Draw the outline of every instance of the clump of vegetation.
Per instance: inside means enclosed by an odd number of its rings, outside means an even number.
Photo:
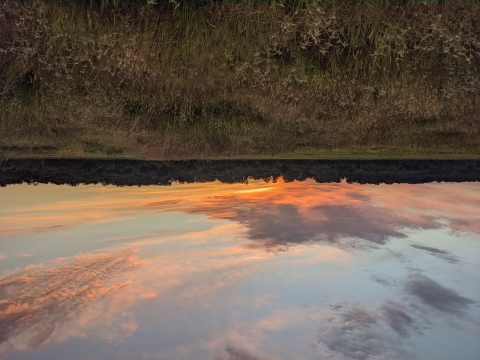
[[[480,2],[476,1],[264,1],[132,2],[110,1],[72,2],[37,2],[1,2],[0,9],[0,141],[4,146],[70,146],[74,143],[87,154],[98,141],[109,143],[97,148],[116,149],[115,154],[124,154],[122,147],[141,151],[151,157],[167,158],[256,155],[339,149],[389,149],[395,152],[441,152],[480,153]]]

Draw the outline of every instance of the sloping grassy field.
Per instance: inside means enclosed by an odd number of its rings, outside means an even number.
[[[72,2],[50,1],[0,2],[0,153],[2,157],[35,156],[133,157],[163,159],[204,158],[257,158],[268,157],[305,158],[480,158],[480,1],[315,1],[228,1],[134,2],[108,1]]]

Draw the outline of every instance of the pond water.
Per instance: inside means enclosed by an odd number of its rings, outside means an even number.
[[[9,185],[0,189],[0,359],[210,359],[214,360],[297,359],[479,359],[480,348],[480,182],[399,184],[318,183],[312,180],[285,182],[281,177],[276,181],[250,180],[246,183],[225,184],[217,181],[166,186],[121,187],[97,185]]]

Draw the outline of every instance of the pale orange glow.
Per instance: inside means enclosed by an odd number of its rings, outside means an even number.
[[[17,206],[7,214],[0,214],[0,233],[0,237],[12,235],[1,233],[40,230],[55,227],[66,227],[77,226],[120,219],[131,214],[143,211],[171,210],[178,207],[180,203],[192,204],[200,202],[205,196],[224,196],[245,189],[246,184],[223,184],[219,186],[219,183],[201,183],[197,184],[173,184],[172,186],[132,188],[97,188],[90,186],[80,186],[75,189],[80,195],[78,199],[67,201],[63,200],[48,203],[30,204],[22,207],[22,195],[20,187],[14,189],[20,193],[15,196]],[[251,186],[263,187],[266,183],[259,181]],[[56,190],[51,184],[44,186]]]
[[[239,220],[239,213],[248,209],[260,209],[267,203],[270,210],[284,204],[296,209],[304,222],[310,223],[322,220],[327,221],[325,214],[312,212],[312,208],[323,206],[369,206],[370,210],[390,209],[413,226],[433,226],[434,218],[446,218],[453,230],[480,232],[480,220],[476,206],[480,201],[480,192],[475,184],[459,184],[452,194],[442,190],[443,184],[410,185],[404,184],[373,186],[360,186],[345,183],[318,184],[311,180],[286,183],[280,179],[274,183],[261,181],[250,181],[247,189],[245,184],[221,184],[217,182],[211,183],[177,184],[167,187],[122,188],[118,189],[83,186],[76,188],[86,196],[70,201],[60,201],[22,207],[20,198],[17,208],[1,217],[0,237],[10,236],[18,231],[33,231],[46,230],[57,227],[67,227],[78,226],[121,219],[140,212],[156,212],[179,211],[193,213],[203,213],[214,219]],[[462,221],[455,220],[461,215]],[[416,216],[421,212],[423,217]],[[431,218],[424,216],[430,214]]]

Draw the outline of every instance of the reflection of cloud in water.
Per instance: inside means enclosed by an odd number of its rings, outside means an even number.
[[[135,285],[119,291],[130,283],[126,281],[127,272],[139,266],[131,252],[103,255],[80,255],[71,262],[57,262],[53,269],[31,267],[0,281],[0,312],[0,355],[6,351],[56,343],[78,336],[115,343],[136,331],[136,318],[143,325],[139,306],[130,313],[125,310],[138,299],[149,299],[159,312],[152,312],[152,307],[145,307],[146,316],[153,321],[168,312],[185,314],[184,308],[204,314],[214,308],[211,322],[196,321],[184,325],[194,333],[197,324],[201,324],[202,339],[209,337],[204,326],[216,329],[219,321],[215,316],[241,301],[249,307],[271,311],[277,301],[271,299],[257,306],[249,292],[239,300],[234,289],[256,292],[250,286],[234,288],[241,283],[262,278],[264,271],[280,276],[285,268],[292,272],[293,257],[297,256],[305,266],[322,262],[321,269],[334,269],[335,275],[356,261],[342,261],[341,266],[329,267],[328,263],[341,262],[338,247],[383,245],[391,238],[406,238],[407,229],[431,229],[447,226],[471,230],[478,224],[478,202],[456,204],[445,200],[446,191],[439,191],[430,185],[413,188],[392,186],[354,186],[346,184],[317,184],[307,181],[303,183],[271,184],[263,191],[265,184],[250,185],[246,191],[238,186],[223,186],[216,190],[201,183],[187,195],[183,188],[170,193],[140,193],[124,189],[129,198],[100,199],[92,203],[85,201],[79,212],[76,201],[55,204],[51,225],[60,221],[54,215],[68,213],[71,224],[116,220],[122,215],[175,211],[207,215],[214,219],[229,219],[233,222],[220,222],[207,230],[191,231],[153,231],[149,234],[137,233],[109,239],[133,243],[137,246],[149,246],[151,263],[135,273]],[[394,358],[410,359],[414,356],[405,352],[407,343],[434,330],[437,325],[448,325],[453,317],[457,323],[467,324],[467,313],[475,302],[419,273],[406,278],[386,271],[370,277],[377,283],[384,285],[401,296],[380,298],[376,304],[332,306],[332,311],[312,316],[318,319],[318,349],[326,355],[320,358],[343,359]],[[242,326],[234,315],[230,329],[222,329],[214,348],[218,360],[269,359],[277,356],[265,350],[269,339],[272,350],[281,338],[273,334],[279,327],[292,342],[293,328],[303,329],[303,309],[281,322],[273,317],[267,321],[246,321]],[[457,265],[453,268],[461,270],[460,261],[452,252],[410,242],[403,244],[417,255],[433,256]],[[318,242],[338,248],[325,248],[313,257],[309,248],[299,246],[287,256],[277,257],[250,249],[255,248],[276,250],[310,242]],[[178,351],[194,353],[205,345],[193,338],[189,340],[190,351],[181,343]],[[392,254],[402,261],[408,258],[399,251],[383,249],[390,262]],[[294,353],[301,347],[282,342],[278,348]],[[180,317],[172,315],[170,325],[182,327]],[[84,215],[97,205],[102,216]],[[247,238],[247,246],[237,246],[237,239],[244,241],[244,234]],[[358,294],[348,293],[348,300],[354,302]],[[278,272],[269,262],[278,260]],[[292,282],[291,293],[297,293],[296,284]],[[354,260],[356,252],[350,252],[348,260]],[[280,355],[279,358],[297,358],[293,356]],[[165,358],[187,358],[180,355]],[[287,267],[280,260],[288,260]],[[308,328],[310,336],[315,328]]]
[[[254,318],[240,318],[235,316],[236,320],[227,328],[217,335],[213,341],[209,342],[209,346],[213,351],[215,360],[238,360],[242,359],[249,360],[300,359],[306,359],[311,358],[311,350],[314,339],[311,335],[315,328],[313,323],[306,324],[305,310],[298,307],[285,307],[281,309],[264,304],[262,313]]]
[[[338,307],[336,311],[328,317],[321,323],[318,336],[319,342],[325,344],[330,351],[337,354],[341,354],[348,359],[356,359],[363,360],[374,356],[389,355],[393,358],[396,350],[395,345],[395,336],[386,328],[385,323],[381,322],[377,312],[367,310],[357,306],[346,308],[342,307]]]
[[[145,207],[153,207],[169,205],[174,205],[182,202],[185,199],[170,199],[168,200],[157,201],[153,202],[149,202],[143,205]]]
[[[468,311],[470,305],[476,302],[457,294],[454,290],[446,288],[424,275],[416,273],[409,276],[404,283],[407,293],[407,300],[403,304],[386,299],[375,309],[368,309],[359,305],[331,304],[331,310],[320,323],[318,336],[319,344],[323,344],[332,352],[343,355],[348,359],[356,359],[361,360],[378,357],[384,359],[394,358],[409,359],[414,358],[414,354],[406,353],[404,343],[410,338],[424,335],[422,331],[433,326],[443,319],[449,320],[453,315],[456,320],[460,320],[457,315]],[[462,321],[470,321],[465,317]],[[437,310],[443,312],[438,314]]]
[[[280,205],[275,208],[267,206],[261,211],[240,215],[240,220],[248,225],[248,237],[257,242],[253,247],[259,246],[273,247],[281,245],[285,246],[313,241],[325,241],[329,243],[337,243],[345,238],[357,238],[380,244],[385,243],[389,237],[405,237],[405,235],[397,231],[377,209],[371,209],[367,216],[359,207],[342,205],[326,205],[310,208],[308,217],[303,217],[298,208],[291,205]]]
[[[403,336],[407,336],[412,328],[413,326],[413,317],[406,313],[404,308],[400,305],[392,301],[387,301],[382,304],[381,309],[382,314],[384,319],[389,326],[399,334]]]
[[[421,245],[417,244],[412,244],[411,246],[417,249],[422,250],[423,250],[434,256],[444,260],[448,262],[453,263],[459,262],[459,259],[453,255],[450,251],[447,251],[431,247]]]
[[[465,219],[455,218],[450,220],[450,226],[452,230],[456,231],[473,232],[480,233],[480,219],[476,218],[477,219]]]
[[[26,250],[27,251],[16,252],[18,253],[13,254],[13,256],[20,257],[30,257],[35,255],[37,250],[38,250],[45,247],[46,246],[40,246],[35,248],[34,248]]]
[[[224,357],[218,356],[214,359],[217,360],[227,360],[225,359],[231,360],[261,360],[261,358],[251,354],[247,351],[243,349],[235,347],[231,345],[227,345],[225,349],[225,352],[229,355],[226,359]]]
[[[414,274],[409,277],[406,283],[406,291],[420,299],[423,303],[443,312],[456,313],[463,312],[470,304],[474,304],[476,302],[458,294],[454,290],[446,288],[424,275],[420,274]]]
[[[385,244],[389,238],[406,238],[400,228],[434,229],[442,226],[435,218],[425,215],[409,216],[396,209],[375,206],[369,199],[368,194],[359,193],[340,184],[335,191],[326,191],[318,186],[311,189],[307,195],[303,194],[301,184],[286,184],[292,188],[290,192],[282,192],[281,188],[253,196],[245,194],[238,194],[221,197],[210,197],[200,204],[183,207],[182,210],[191,213],[205,213],[214,218],[234,220],[246,225],[248,238],[254,242],[246,246],[252,248],[265,248],[271,250],[287,247],[291,245],[312,242],[322,242],[335,245],[359,246],[358,239],[375,244]]]
[[[332,352],[331,356],[340,355],[342,359],[350,359],[363,360],[372,358],[387,359],[414,359],[413,354],[409,354],[402,345],[413,334],[421,335],[421,333],[413,315],[408,313],[409,309],[396,302],[386,299],[377,310],[366,309],[358,305],[351,306],[337,305],[332,307],[333,311],[319,325],[318,337],[319,345],[324,345]]]
[[[447,225],[450,229],[460,232],[480,232],[480,220],[478,216],[478,204],[480,197],[475,184],[447,184],[358,186],[344,183],[334,184],[320,184],[309,181],[286,183],[280,181],[268,184],[252,181],[248,186],[207,183],[158,190],[150,188],[134,189],[124,188],[120,197],[108,188],[101,188],[106,194],[97,194],[95,188],[83,189],[88,195],[85,200],[63,201],[33,206],[21,206],[14,215],[9,214],[5,219],[10,228],[1,231],[52,229],[59,226],[65,227],[76,226],[117,219],[132,213],[178,211],[207,214],[217,219],[228,219],[241,222],[250,229],[249,238],[255,241],[248,246],[272,249],[313,241],[320,241],[351,246],[370,244],[384,244],[390,238],[406,237],[402,228],[433,229]]]
[[[59,330],[70,322],[75,323],[84,311],[90,311],[92,306],[130,284],[122,275],[137,268],[142,264],[133,256],[134,251],[130,250],[112,254],[80,254],[74,257],[72,263],[64,263],[65,259],[58,265],[54,267],[45,267],[41,265],[28,266],[23,271],[1,280],[0,285],[0,354],[14,349],[35,348],[54,339],[56,334],[61,337]],[[123,325],[126,332],[134,327],[131,320]]]

